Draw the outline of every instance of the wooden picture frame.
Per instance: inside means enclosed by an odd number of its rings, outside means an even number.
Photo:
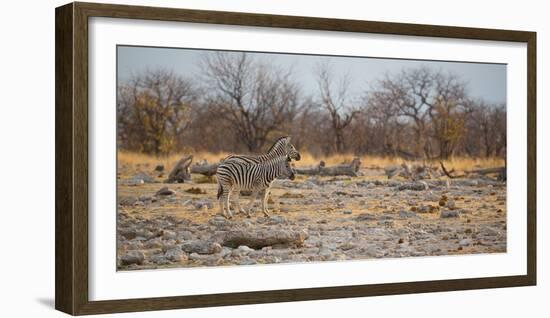
[[[75,2],[56,8],[56,82],[55,86],[56,104],[56,236],[55,309],[74,315],[233,305],[401,294],[536,285],[536,33],[532,32],[410,24],[242,13],[207,11]],[[89,17],[100,17],[189,22],[262,27],[370,33],[432,37],[520,42],[527,43],[527,103],[528,107],[527,132],[527,253],[527,275],[382,284],[231,293],[137,299],[121,299],[101,301],[90,301],[88,297],[89,278],[88,273],[88,68],[88,21]]]

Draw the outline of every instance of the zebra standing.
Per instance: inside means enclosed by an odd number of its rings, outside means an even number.
[[[263,162],[257,163],[240,160],[235,160],[223,161],[218,168],[216,175],[218,183],[218,191],[217,196],[222,214],[228,218],[232,218],[232,213],[229,206],[230,195],[236,191],[247,190],[252,191],[252,195],[246,211],[244,211],[249,218],[250,216],[250,211],[253,203],[262,190],[264,194],[262,202],[262,211],[265,216],[269,216],[267,205],[268,191],[264,191],[270,187],[271,183],[277,178],[282,177],[294,180],[295,174],[290,165],[291,160],[290,155],[286,155],[273,158]],[[238,209],[243,212],[237,199],[236,204]]]
[[[299,161],[301,159],[301,155],[290,141],[292,137],[288,136],[282,136],[275,141],[266,154],[260,155],[239,155],[233,154],[228,156],[222,160],[222,162],[239,161],[247,163],[252,163],[256,164],[268,161],[268,160],[287,155],[293,160]],[[242,213],[247,213],[239,206],[240,191],[236,191],[230,194],[230,195],[236,203],[237,209]],[[265,193],[260,193],[265,197],[269,196],[269,188],[265,189]]]

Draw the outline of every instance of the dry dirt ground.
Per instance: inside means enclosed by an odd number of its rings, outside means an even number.
[[[506,184],[486,179],[438,179],[413,182],[399,178],[387,180],[382,170],[361,169],[361,177],[314,177],[298,176],[294,181],[278,180],[273,184],[269,206],[272,216],[264,217],[257,202],[251,219],[238,212],[231,221],[221,217],[216,199],[217,185],[203,176],[194,176],[193,182],[181,184],[163,184],[163,172],[140,171],[119,166],[117,243],[118,249],[117,264],[119,270],[149,269],[154,268],[332,261],[341,260],[506,252]],[[226,244],[221,237],[236,231],[260,236],[275,233],[297,237],[292,243],[253,246]],[[156,194],[162,187],[168,187],[164,194]],[[241,197],[242,203],[248,203],[248,197]]]

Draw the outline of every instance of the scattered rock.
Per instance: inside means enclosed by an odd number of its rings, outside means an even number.
[[[173,190],[168,188],[168,187],[164,187],[162,188],[156,192],[156,195],[159,196],[165,196],[174,195],[176,192]]]
[[[456,208],[455,201],[451,199],[452,200],[448,200],[446,203],[446,207],[452,210],[454,210]]]
[[[155,171],[161,172],[164,171],[164,165],[160,164],[155,167]]]
[[[459,244],[459,245],[463,247],[468,246],[470,245],[470,241],[468,239],[464,239],[460,241]]]
[[[129,180],[132,180],[139,183],[155,183],[155,179],[149,175],[145,173],[139,173],[135,175]]]
[[[217,227],[224,226],[230,223],[231,222],[224,217],[219,215],[209,220],[209,224]]]
[[[128,240],[134,239],[137,235],[135,228],[118,228],[118,234],[119,234]]]
[[[215,242],[198,240],[191,240],[185,242],[181,244],[181,249],[188,253],[207,254],[211,254],[218,253],[222,250],[221,244]]]
[[[162,234],[162,237],[166,240],[175,240],[177,238],[177,234],[175,232],[168,230],[164,230]]]
[[[143,253],[141,251],[133,250],[132,250],[121,256],[120,259],[122,265],[130,265],[134,264],[141,265],[143,264],[145,258]]]
[[[170,250],[166,251],[165,256],[168,260],[170,260],[174,262],[180,262],[187,259],[187,257],[185,253],[183,252],[181,248],[177,247],[176,248],[168,249]]]
[[[131,206],[135,204],[138,200],[136,197],[132,196],[129,196],[125,197],[119,198],[119,204],[125,206]]]
[[[450,211],[446,210],[442,211],[441,210],[440,218],[450,218],[459,217],[459,211],[455,210]]]
[[[350,242],[346,242],[337,247],[343,251],[347,251],[352,249],[356,247],[355,244],[354,244]]]
[[[377,217],[372,214],[367,213],[363,213],[353,218],[357,221],[368,221],[377,220]]]
[[[352,210],[343,210],[342,213],[346,215],[348,215],[352,214]]]
[[[213,207],[213,205],[212,201],[208,200],[199,200],[195,202],[194,205],[196,209],[204,209],[205,205],[207,209],[212,209]]]
[[[399,216],[402,218],[408,218],[415,217],[417,216],[415,212],[410,212],[408,211],[402,210],[399,212]]]
[[[198,187],[192,187],[183,191],[193,194],[206,194],[206,191]]]
[[[429,188],[426,182],[415,182],[411,183],[408,183],[402,184],[398,186],[398,190],[403,191],[401,190],[405,190],[420,191],[429,190]]]

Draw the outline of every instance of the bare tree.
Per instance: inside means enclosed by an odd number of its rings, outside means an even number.
[[[186,128],[189,122],[189,110],[197,100],[197,89],[191,81],[166,70],[159,69],[153,71],[149,70],[136,74],[126,83],[118,86],[118,99],[117,116],[121,147],[127,148],[157,155],[169,153],[177,147],[177,138]]]
[[[466,83],[461,81],[455,74],[445,74],[438,72],[433,75],[434,86],[434,95],[432,100],[428,101],[429,113],[433,127],[433,138],[437,141],[439,150],[439,158],[446,159],[454,154],[456,147],[464,135],[464,127],[467,114],[471,112],[471,104],[467,98],[465,91],[466,87]]]
[[[335,79],[329,63],[322,63],[317,65],[317,74],[320,97],[320,104],[328,113],[334,140],[334,150],[337,152],[343,152],[345,149],[345,144],[344,131],[350,124],[359,111],[353,107],[350,100],[349,87],[349,75],[345,75],[337,79]]]
[[[418,68],[402,70],[398,75],[388,75],[382,80],[378,82],[378,86],[373,95],[375,102],[390,110],[397,110],[397,115],[408,119],[412,125],[414,144],[413,152],[417,155],[422,153],[427,158],[433,158],[432,141],[435,141],[440,158],[446,158],[452,155],[463,136],[465,116],[469,110],[465,90],[467,85],[454,74],[445,74],[424,66]]]
[[[244,143],[250,152],[258,152],[266,143],[271,134],[276,132],[288,122],[292,122],[300,107],[299,89],[297,85],[292,79],[292,70],[284,70],[256,61],[245,53],[223,53],[219,52],[207,56],[204,60],[204,73],[211,89],[209,96],[209,102],[216,110],[218,116],[222,116],[230,125],[239,140]]]

